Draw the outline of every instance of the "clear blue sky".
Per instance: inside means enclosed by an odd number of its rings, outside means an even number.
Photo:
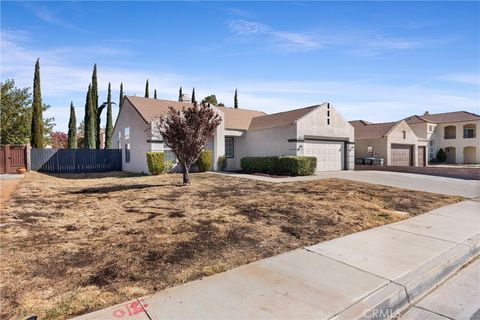
[[[73,99],[78,119],[83,119],[84,97],[90,80],[93,63],[97,63],[101,102],[105,100],[108,81],[112,83],[114,101],[118,100],[118,88],[122,80],[127,94],[143,96],[145,80],[149,79],[151,96],[156,87],[160,98],[177,99],[179,85],[188,94],[195,85],[197,99],[213,93],[228,106],[233,105],[233,91],[238,87],[240,107],[261,110],[271,113],[329,101],[349,120],[360,118],[376,122],[397,120],[412,114],[461,110],[479,113],[480,41],[479,2],[174,2],[9,2],[1,1],[1,79],[14,78],[19,86],[32,86],[34,62],[38,56],[41,61],[42,93],[44,102],[52,106],[47,115],[56,117],[57,130],[67,131],[69,102]]]

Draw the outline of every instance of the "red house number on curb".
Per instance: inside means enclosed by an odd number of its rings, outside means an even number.
[[[143,312],[143,310],[147,308],[149,304],[144,304],[142,299],[140,302],[136,301],[131,302],[123,305],[119,307],[113,311],[112,315],[117,318],[122,318],[126,316],[131,317]]]

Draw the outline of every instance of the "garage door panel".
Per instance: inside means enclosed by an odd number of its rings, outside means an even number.
[[[331,171],[342,170],[344,159],[344,144],[336,142],[309,142],[311,141],[305,143],[304,148],[305,148],[304,153],[305,156],[315,156],[317,159],[317,171]]]
[[[391,165],[394,166],[410,166],[412,162],[412,149],[410,145],[394,144],[392,144],[391,149]]]

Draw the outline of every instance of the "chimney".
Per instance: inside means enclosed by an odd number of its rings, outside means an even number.
[[[430,112],[429,111],[425,111],[424,114],[425,115],[430,115]]]
[[[190,96],[187,94],[182,94],[180,100],[180,102],[191,102]]]

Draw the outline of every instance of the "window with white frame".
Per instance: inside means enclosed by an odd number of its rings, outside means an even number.
[[[373,153],[373,147],[370,145],[368,145],[367,148],[367,152],[369,153]]]
[[[165,161],[173,161],[175,164],[177,161],[177,159],[175,154],[170,148],[166,148],[164,149]]]
[[[117,143],[117,149],[121,149],[121,131],[119,131],[117,135],[117,140],[118,138]]]
[[[125,161],[126,163],[130,163],[130,144],[125,144]]]
[[[124,133],[125,139],[129,139],[130,135],[130,129],[131,128],[127,127],[124,129]]]
[[[433,140],[429,142],[429,159],[431,160],[435,158],[435,143]]]
[[[234,138],[232,137],[225,137],[225,157],[228,158],[233,158],[234,156]]]

